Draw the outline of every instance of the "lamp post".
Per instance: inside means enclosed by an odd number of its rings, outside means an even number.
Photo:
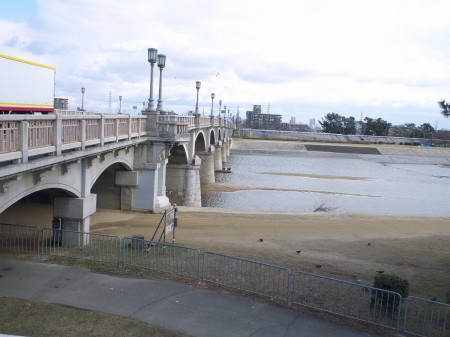
[[[211,93],[211,98],[212,102],[211,109],[211,117],[215,116],[213,114],[213,103],[215,96],[215,94],[213,93]]]
[[[148,104],[148,110],[154,110],[153,90],[153,74],[154,64],[156,63],[157,53],[157,49],[153,48],[148,48],[148,62],[149,62],[151,66],[150,81],[150,92]]]
[[[119,110],[119,115],[121,112],[122,98],[122,96],[119,96],[119,103],[120,101]]]
[[[84,98],[85,88],[83,87],[81,88],[82,98],[82,103],[81,110],[84,111]]]
[[[219,119],[221,114],[222,109],[221,111],[222,100],[219,100],[219,115],[218,113]]]
[[[161,111],[163,109],[162,100],[162,73],[164,66],[165,68],[166,56],[162,54],[158,54],[157,57],[157,64],[160,69],[159,88],[159,94],[157,107],[157,111]]]
[[[225,115],[227,110],[227,106],[225,104],[224,107],[224,117],[225,119]]]
[[[196,81],[197,98],[196,99],[195,115],[199,115],[198,108],[199,91],[199,90],[201,87],[201,83],[200,81]]]

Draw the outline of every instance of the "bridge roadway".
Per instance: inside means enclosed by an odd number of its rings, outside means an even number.
[[[27,202],[48,202],[53,204],[53,217],[61,220],[64,229],[89,232],[90,228],[90,215],[96,212],[96,207],[153,212],[165,208],[172,203],[188,206],[201,206],[201,183],[215,183],[215,171],[221,170],[229,157],[233,124],[219,117],[184,116],[161,114],[157,111],[142,111],[141,115],[107,114],[61,111],[56,110],[54,114],[42,115],[0,115],[0,130],[2,137],[0,144],[0,213],[15,203],[24,203],[24,211]]]

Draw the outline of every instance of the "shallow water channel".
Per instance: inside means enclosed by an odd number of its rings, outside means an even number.
[[[321,205],[336,212],[372,213],[412,215],[450,216],[450,167],[445,165],[427,164],[386,164],[371,160],[371,156],[353,157],[355,158],[322,155],[318,156],[304,156],[300,154],[278,155],[243,154],[237,153],[231,155],[228,165],[232,168],[232,173],[216,173],[216,182],[246,186],[246,189],[232,192],[202,192],[202,206],[263,211],[312,212]],[[256,189],[247,189],[250,185]]]

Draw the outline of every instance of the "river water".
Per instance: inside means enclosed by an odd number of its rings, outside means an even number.
[[[324,153],[315,156],[289,155],[266,155],[233,153],[229,159],[228,165],[232,168],[232,173],[216,173],[216,183],[236,184],[255,187],[254,189],[231,192],[202,192],[202,206],[247,210],[294,212],[311,212],[321,205],[339,213],[345,212],[358,213],[442,216],[450,216],[450,167],[443,165],[419,164],[382,164],[371,160],[371,155],[360,158],[328,156]]]

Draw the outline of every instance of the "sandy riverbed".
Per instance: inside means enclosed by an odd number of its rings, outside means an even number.
[[[342,214],[324,213],[255,213],[218,209],[197,209],[180,207],[180,224],[176,231],[176,243],[227,254],[244,257],[282,266],[288,267],[292,270],[300,269],[328,276],[352,280],[354,272],[366,284],[372,284],[376,270],[383,270],[387,273],[394,273],[410,280],[411,294],[423,296],[427,298],[437,296],[439,300],[446,302],[450,286],[450,217],[438,217]],[[150,239],[162,214],[145,214],[105,210],[98,210],[92,218],[92,231],[97,233],[114,234],[129,236],[136,234],[141,234]],[[321,269],[314,268],[314,264],[322,264]]]
[[[287,267],[294,271],[299,269],[342,279],[353,280],[353,274],[357,273],[364,284],[372,285],[376,270],[383,270],[387,273],[394,273],[409,280],[411,289],[410,293],[428,298],[436,297],[441,301],[447,301],[450,290],[450,217],[439,217],[328,213],[251,213],[243,211],[221,209],[180,207],[180,215],[179,226],[176,230],[176,243],[206,250],[244,257],[277,265]],[[99,209],[91,218],[91,230],[95,233],[112,234],[126,236],[141,234],[149,241],[162,215],[113,210]],[[28,224],[43,227],[51,227],[52,211],[51,205],[27,204],[27,213],[17,204],[0,214],[0,222],[5,223]],[[321,269],[314,268],[314,264],[322,264]]]

